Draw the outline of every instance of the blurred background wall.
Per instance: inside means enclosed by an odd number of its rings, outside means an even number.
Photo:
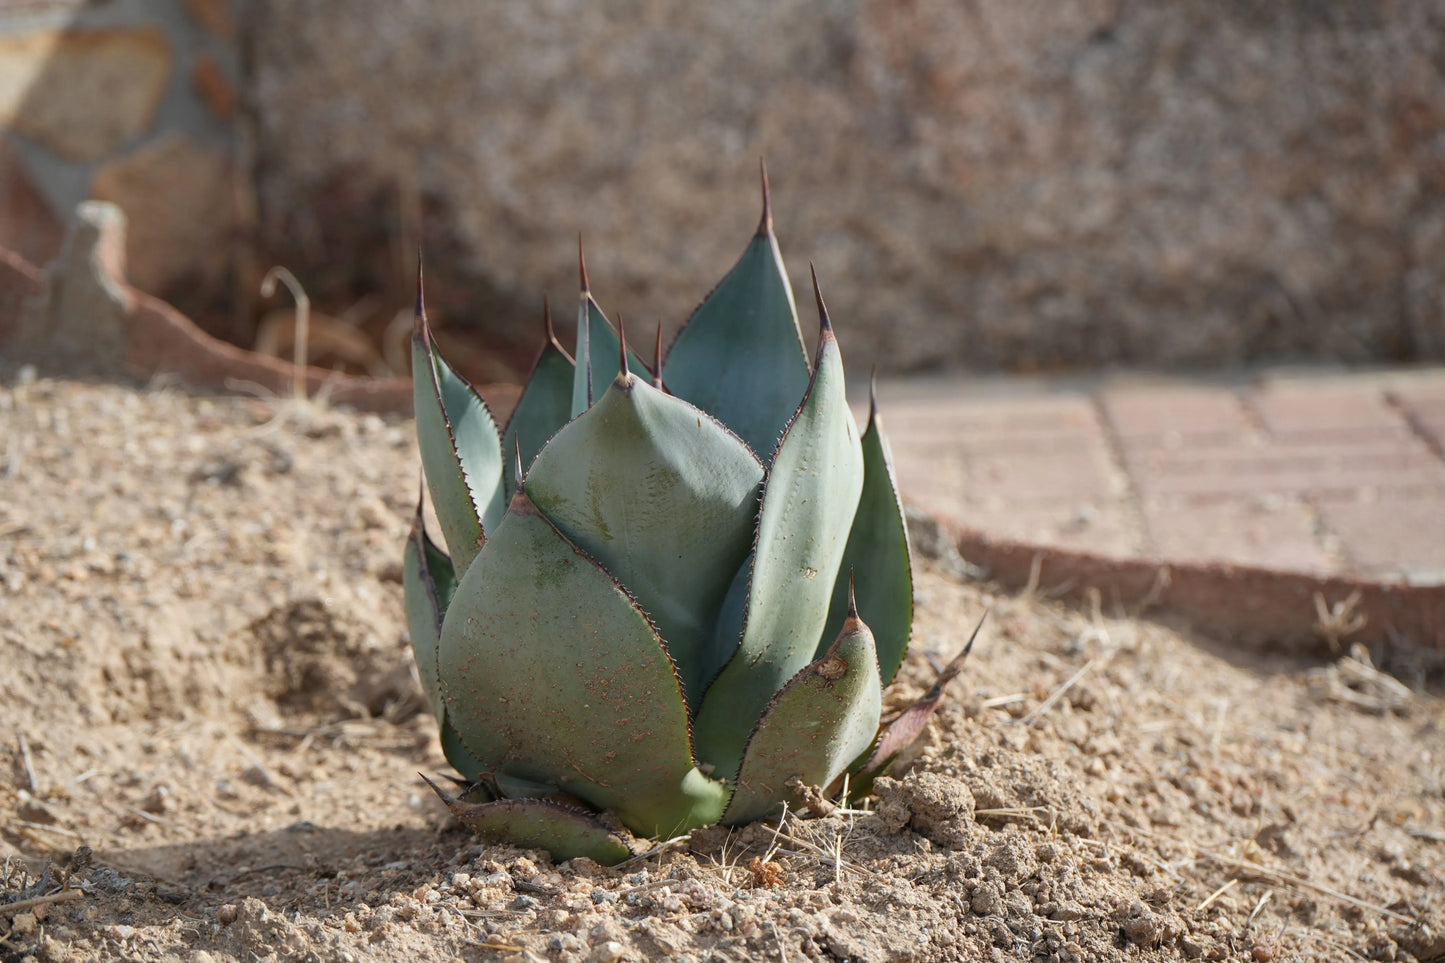
[[[131,276],[238,343],[255,341],[263,309],[253,294],[258,270],[283,262],[300,276],[323,309],[381,345],[410,298],[412,251],[426,247],[429,303],[447,330],[474,333],[509,364],[525,364],[535,346],[541,292],[570,307],[577,233],[584,235],[594,291],[610,314],[673,331],[740,252],[758,219],[755,162],[767,156],[778,232],[800,292],[814,260],[850,360],[901,369],[946,365],[1026,371],[1113,365],[1190,368],[1258,360],[1401,361],[1445,358],[1445,4],[1340,0],[1078,0],[792,0],[470,3],[435,0],[171,0],[50,3],[0,0],[0,243],[41,259],[71,204],[85,195],[115,198],[131,213]]]

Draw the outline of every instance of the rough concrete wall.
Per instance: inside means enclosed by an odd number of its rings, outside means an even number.
[[[448,4],[432,0],[259,0],[255,20],[263,225],[270,244],[363,276],[392,272],[422,223],[437,277],[457,281],[441,308],[503,324],[533,313],[539,291],[570,292],[572,238],[585,234],[594,287],[606,307],[640,324],[660,317],[674,328],[741,249],[757,217],[751,165],[765,153],[773,176],[776,220],[798,284],[815,260],[850,359],[907,367],[949,362],[1028,369],[1107,362],[1191,365],[1285,356],[1354,360],[1445,357],[1445,5],[1331,0],[1080,0],[852,0],[827,4],[781,0],[710,4],[665,0],[607,3]]]
[[[273,237],[324,237],[331,257],[345,256],[345,236],[403,235],[408,193],[455,243],[437,272],[477,276],[530,307],[538,290],[567,291],[572,233],[588,236],[594,282],[607,306],[638,318],[680,320],[741,245],[756,215],[747,183],[753,156],[769,156],[785,253],[816,261],[855,358],[876,354],[904,367],[940,360],[1023,367],[1114,360],[1193,364],[1290,353],[1350,358],[1438,355],[1441,350],[1440,264],[1445,263],[1445,47],[1438,5],[1297,2],[1194,4],[897,2],[577,5],[561,3],[452,8],[436,2],[263,3],[258,50],[263,205]],[[331,200],[389,197],[350,231]]]
[[[89,198],[113,201],[129,214],[128,275],[138,287],[194,304],[208,292],[218,300],[228,295],[236,238],[236,176],[234,121],[239,101],[236,0],[22,0],[0,6],[0,244],[40,264],[58,253],[64,224],[77,204]]]

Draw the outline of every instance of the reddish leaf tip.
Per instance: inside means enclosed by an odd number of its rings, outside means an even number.
[[[557,335],[554,324],[548,296],[544,292],[543,297],[543,324],[544,342],[542,350],[543,355],[547,351],[548,347],[562,355],[571,364],[573,360],[572,356],[562,345]]]
[[[619,312],[617,319],[617,324],[619,343],[619,364],[618,383],[624,387],[630,385],[632,377],[628,364],[628,353],[624,320]]]
[[[868,427],[872,428],[878,420],[877,393],[877,369],[875,363],[870,370],[869,393],[869,406]]]
[[[660,390],[665,390],[662,377],[663,356],[662,335],[662,323],[659,319],[657,324],[654,349],[653,386]]]
[[[757,232],[757,236],[767,236],[773,234],[773,218],[771,209],[770,190],[765,158],[760,156],[759,160],[762,200],[762,213]]]
[[[833,338],[832,326],[821,290],[815,265],[810,260],[810,270],[814,295],[819,316],[820,332],[820,348],[825,341]]]
[[[579,231],[578,240],[578,258],[579,268],[580,290],[581,296],[586,297],[590,292],[590,286],[583,248],[582,236]]]
[[[450,810],[458,803],[457,799],[445,792],[434,782],[423,773],[417,773],[448,808]]]
[[[414,318],[414,336],[422,336],[428,332],[428,327],[425,310],[423,276],[423,256],[422,249],[418,246],[416,268],[416,288]]]

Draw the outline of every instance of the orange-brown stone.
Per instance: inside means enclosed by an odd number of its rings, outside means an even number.
[[[229,238],[233,221],[234,166],[225,151],[203,148],[185,135],[169,134],[99,168],[92,182],[92,197],[115,203],[128,214],[130,225],[127,245],[130,280],[143,291],[161,291],[174,280],[184,277],[216,278],[224,271],[230,249]]]
[[[70,31],[42,30],[0,37],[0,125],[28,136],[65,159],[82,162],[99,160],[151,128],[170,75],[173,58],[170,42],[160,28],[142,27]]]
[[[56,254],[63,238],[64,226],[45,197],[32,180],[23,160],[10,146],[4,138],[0,138],[0,246],[16,252],[32,263],[44,263]]]
[[[234,86],[215,58],[208,54],[202,53],[197,58],[192,69],[192,83],[201,99],[209,111],[218,121],[229,121],[234,115],[238,101],[238,96]]]
[[[192,18],[206,31],[219,39],[230,42],[235,36],[235,22],[229,0],[185,0],[186,9]]]

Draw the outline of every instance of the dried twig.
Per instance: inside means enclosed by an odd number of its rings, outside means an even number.
[[[18,826],[37,831],[51,833],[72,838],[82,838],[80,833],[54,825],[45,824],[17,818],[12,821],[11,825]]]
[[[50,894],[0,905],[0,915],[10,915],[41,906],[79,899],[84,895],[80,889],[66,889]]]

